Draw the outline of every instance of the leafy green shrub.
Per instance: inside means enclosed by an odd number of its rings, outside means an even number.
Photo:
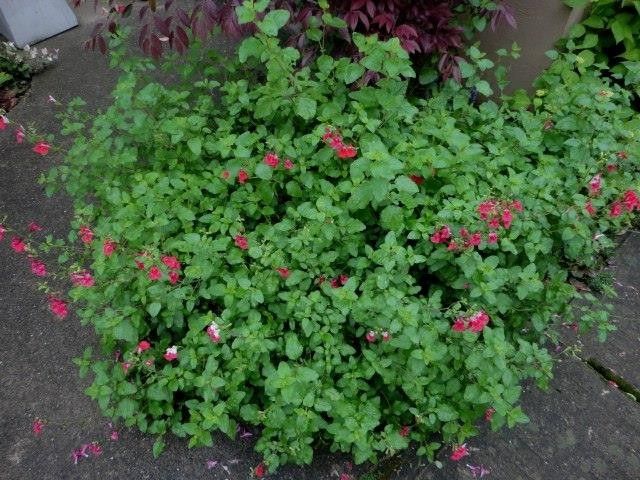
[[[276,35],[288,16],[276,10],[259,23],[260,32],[240,44],[236,63],[193,46],[180,83],[170,87],[140,79],[148,63],[129,64],[113,93],[114,104],[87,128],[75,107],[64,122],[65,133],[76,137],[67,158],[46,180],[50,188],[62,181],[75,201],[78,227],[96,286],[71,289],[83,322],[94,325],[107,356],[93,359],[89,351],[78,363],[95,376],[87,392],[107,414],[151,434],[189,436],[191,445],[212,445],[212,430],[234,437],[238,421],[261,428],[257,446],[271,470],[286,462],[309,463],[320,439],[334,451],[351,452],[358,463],[405,448],[413,439],[428,456],[444,443],[458,444],[477,431],[476,421],[489,408],[493,429],[528,420],[517,404],[523,379],[532,378],[544,386],[551,374],[551,359],[543,345],[550,326],[573,315],[568,303],[578,295],[568,281],[570,266],[593,267],[638,206],[637,196],[640,123],[629,106],[629,94],[592,69],[577,72],[575,56],[560,57],[538,81],[534,99],[521,92],[499,105],[489,100],[477,106],[469,101],[470,87],[487,92],[488,84],[477,76],[493,64],[474,48],[461,71],[466,85],[448,82],[428,100],[407,97],[407,80],[415,74],[397,39],[382,42],[355,34],[360,61],[322,56],[305,68],[295,68],[300,52],[280,44]],[[606,313],[597,309],[583,316],[583,324],[607,332]],[[366,68],[383,77],[376,85],[352,88]],[[160,438],[153,452],[163,450]]]

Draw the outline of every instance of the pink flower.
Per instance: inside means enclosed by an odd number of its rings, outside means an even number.
[[[100,456],[103,452],[103,450],[101,446],[97,442],[93,442],[88,445],[88,448],[89,452],[95,456]]]
[[[491,244],[496,244],[498,241],[498,234],[495,232],[490,232],[488,235],[488,243]]]
[[[616,153],[617,158],[621,159],[622,160],[626,160],[628,157],[628,155],[626,151],[620,151]]]
[[[377,337],[376,333],[372,330],[371,330],[366,333],[365,338],[368,343],[372,343],[376,341]]]
[[[119,439],[119,432],[116,430],[112,430],[109,437],[111,441],[118,441]]]
[[[502,223],[505,229],[509,229],[513,220],[512,212],[508,209],[504,209],[502,213]]]
[[[623,202],[625,207],[627,211],[632,211],[640,208],[640,200],[637,195],[635,191],[631,190],[627,190],[623,196]]]
[[[79,271],[71,274],[71,279],[72,283],[76,286],[87,287],[92,287],[95,283],[94,279],[90,273],[86,271]]]
[[[500,219],[497,217],[493,217],[488,223],[489,228],[494,230],[499,228],[500,226]]]
[[[44,142],[39,142],[33,147],[32,151],[42,156],[44,156],[48,154],[51,147],[50,145]]]
[[[399,432],[400,436],[404,437],[408,437],[410,433],[410,427],[405,425],[406,426],[402,426]]]
[[[523,212],[523,206],[520,200],[515,200],[511,203],[511,207],[520,213]]]
[[[356,156],[357,154],[357,148],[351,145],[342,145],[337,151],[338,157],[342,159],[352,158]]]
[[[4,238],[4,234],[5,236],[6,231],[5,227],[1,224],[0,225],[0,240],[1,242]]]
[[[383,331],[381,335],[383,341],[386,342],[391,340],[391,334],[387,331]]]
[[[466,465],[468,467],[474,479],[480,479],[490,474],[490,470],[487,469],[483,466],[476,466],[468,464]]]
[[[121,365],[121,367],[125,375],[127,374],[132,365],[130,362],[123,362]]]
[[[173,285],[174,285],[179,282],[180,278],[180,277],[179,273],[175,271],[171,271],[168,275],[169,282]]]
[[[585,210],[590,216],[594,216],[596,214],[596,210],[591,201],[587,201],[584,206]]]
[[[247,250],[249,248],[248,239],[244,236],[240,235],[236,235],[234,238],[235,244],[237,247],[243,250]]]
[[[276,270],[281,277],[281,278],[286,279],[290,276],[290,271],[288,268],[284,267],[279,267],[281,268],[277,268]]]
[[[145,360],[144,364],[149,368],[151,368],[152,367],[154,363],[154,359],[153,358]]]
[[[466,330],[466,324],[464,318],[460,317],[456,319],[452,325],[452,330],[456,332],[462,332]]]
[[[90,228],[86,226],[82,226],[79,230],[79,235],[81,240],[84,244],[88,244],[91,243],[94,237],[94,234]]]
[[[178,350],[176,346],[172,346],[167,348],[165,354],[162,356],[168,361],[172,361],[178,358]]]
[[[294,166],[293,162],[289,159],[285,159],[285,160],[283,165],[286,170],[290,170],[294,168]]]
[[[590,195],[597,195],[600,193],[602,185],[602,178],[600,174],[596,174],[589,182],[589,191]]]
[[[265,463],[261,463],[255,468],[254,472],[255,476],[259,479],[263,478],[266,473],[266,468],[264,464]]]
[[[481,332],[484,328],[490,321],[490,317],[483,311],[479,311],[469,319],[469,329],[473,332],[477,333]]]
[[[35,436],[39,436],[42,434],[43,430],[45,424],[44,423],[41,419],[37,418],[33,421],[32,426],[32,431]]]
[[[46,276],[47,272],[45,264],[41,261],[37,259],[33,258],[31,260],[31,270],[33,274],[39,277],[43,277]]]
[[[337,278],[332,278],[330,282],[331,287],[335,289],[340,287],[339,279]]]
[[[493,215],[496,205],[497,205],[496,201],[492,200],[485,200],[479,204],[477,210],[479,215],[482,220],[487,220],[492,213]]]
[[[488,408],[487,408],[484,414],[484,418],[487,422],[491,421],[493,416],[495,412],[495,409],[492,407]]]
[[[163,256],[161,259],[163,264],[167,266],[169,268],[173,270],[179,270],[181,269],[181,265],[178,259],[174,256]]]
[[[276,168],[279,164],[279,157],[274,153],[271,152],[266,154],[263,160],[264,163],[268,166],[272,168]]]
[[[219,462],[215,460],[207,460],[206,463],[206,467],[209,471],[210,470],[217,466]]]
[[[454,461],[458,461],[466,456],[470,455],[467,447],[466,444],[463,444],[454,449],[450,457],[450,459]]]
[[[458,249],[458,246],[456,242],[454,241],[450,241],[447,247],[447,250],[450,251],[454,251]]]
[[[618,201],[614,201],[610,208],[610,216],[615,218],[621,215],[623,210],[622,204]]]
[[[617,167],[618,168],[616,164],[607,164],[606,168],[609,173],[613,173],[617,171]]]
[[[64,319],[68,314],[68,310],[66,301],[53,297],[49,297],[49,307],[51,312],[60,319]]]
[[[347,275],[341,274],[340,274],[338,278],[338,280],[341,286],[345,286],[349,279],[349,278]]]
[[[451,231],[449,227],[445,225],[431,236],[430,239],[433,243],[444,243],[451,238]]]
[[[122,14],[125,12],[126,8],[126,6],[121,4],[117,4],[113,6],[115,7],[114,8],[117,13]]]
[[[108,257],[112,255],[115,252],[117,245],[114,241],[108,239],[104,241],[103,246],[103,254]]]
[[[226,180],[230,178],[230,172],[228,170],[224,170],[221,174],[221,177]]]
[[[17,144],[21,144],[23,143],[25,138],[25,133],[24,131],[21,127],[15,130],[15,136],[16,142]]]
[[[137,260],[134,260],[135,263],[137,268],[140,270],[144,270],[146,268],[145,264],[141,261]]]
[[[242,169],[238,172],[237,176],[239,183],[242,184],[246,183],[246,182],[249,178],[249,176],[247,172],[243,169]]]
[[[156,281],[161,279],[162,277],[162,273],[160,269],[156,266],[152,266],[149,270],[148,274],[148,278],[153,281]]]
[[[417,185],[421,185],[424,183],[424,179],[423,177],[419,175],[412,174],[408,177]]]
[[[147,340],[143,340],[139,342],[137,347],[135,352],[139,354],[151,348],[151,344]]]
[[[220,330],[218,325],[214,322],[212,322],[207,328],[207,333],[210,339],[215,343],[219,343],[221,339]]]
[[[13,237],[10,245],[13,250],[17,253],[22,253],[26,251],[27,247],[24,241],[19,237]]]
[[[459,233],[462,238],[466,238],[470,235],[468,231],[465,227],[462,227],[459,231]]]
[[[468,242],[470,246],[476,246],[480,245],[482,241],[482,237],[481,233],[477,232],[470,236],[469,242]]]
[[[31,232],[37,232],[43,230],[43,227],[38,224],[37,223],[32,221],[33,222],[30,222],[28,226],[28,230]]]
[[[3,130],[9,125],[9,121],[7,117],[3,115],[0,115],[0,131]]]

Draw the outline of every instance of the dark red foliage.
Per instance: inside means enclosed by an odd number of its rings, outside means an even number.
[[[348,29],[333,32],[333,53],[337,55],[351,55],[355,53],[350,42],[352,32],[377,35],[384,40],[397,36],[404,49],[417,58],[429,57],[439,59],[437,66],[443,78],[459,78],[458,64],[461,59],[459,53],[464,43],[463,29],[460,24],[461,13],[490,16],[492,29],[500,21],[505,21],[515,27],[515,20],[511,9],[501,3],[492,12],[475,9],[465,0],[330,0],[329,4],[333,14],[345,20]],[[138,36],[138,42],[144,53],[158,59],[167,47],[182,53],[189,47],[191,35],[204,41],[217,26],[228,36],[239,38],[255,31],[255,24],[239,25],[234,10],[244,0],[197,0],[192,11],[187,12],[171,0],[148,0],[148,4],[138,10],[137,17],[141,23]],[[302,54],[301,64],[307,64],[316,54],[315,45],[307,41],[305,31],[311,18],[321,16],[322,12],[313,0],[271,0],[270,9],[283,8],[291,11],[291,19],[285,30],[287,44],[298,48]],[[114,0],[103,0],[107,5],[107,19],[97,25],[86,46],[104,52],[107,47],[104,38],[104,29],[114,33],[122,17],[128,17],[132,12],[134,3],[130,0],[120,3]],[[91,0],[73,0],[73,4],[77,6]],[[100,0],[93,0],[97,7]]]

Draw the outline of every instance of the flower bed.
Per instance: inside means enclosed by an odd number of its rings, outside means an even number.
[[[578,294],[569,281],[569,270],[597,266],[638,208],[638,121],[629,105],[629,95],[595,69],[579,69],[575,55],[561,56],[538,81],[535,97],[520,92],[501,103],[473,101],[477,91],[491,93],[479,72],[494,66],[475,48],[468,50],[469,61],[460,65],[464,83],[447,82],[427,100],[407,96],[407,80],[415,74],[397,38],[384,42],[354,34],[361,60],[321,56],[308,67],[298,68],[299,51],[281,45],[276,36],[288,15],[276,10],[257,23],[261,31],[241,44],[236,63],[192,46],[188,63],[181,66],[182,83],[170,87],[142,80],[145,63],[126,62],[110,108],[85,127],[75,101],[64,123],[64,131],[76,139],[64,162],[45,179],[50,191],[62,182],[75,202],[78,218],[70,238],[82,245],[84,256],[69,265],[72,298],[83,321],[96,327],[104,352],[77,360],[83,372],[92,371],[94,383],[86,390],[107,415],[159,437],[153,452],[160,453],[166,433],[189,437],[189,445],[211,445],[213,430],[235,436],[239,422],[261,429],[256,447],[271,470],[286,462],[309,463],[319,441],[362,462],[406,448],[411,440],[419,444],[419,453],[431,456],[444,444],[452,446],[451,458],[458,461],[470,453],[463,442],[476,432],[479,417],[495,428],[528,420],[517,404],[523,379],[533,378],[543,387],[551,376],[551,358],[543,345],[557,323],[574,321],[569,302],[578,296],[596,301],[591,294]],[[583,329],[594,325],[603,336],[610,328],[604,311],[594,303],[579,320]],[[367,69],[382,77],[377,84],[355,89],[353,85]],[[52,294],[50,308],[59,317],[67,316],[67,300]],[[21,251],[35,253],[33,244],[22,241]]]

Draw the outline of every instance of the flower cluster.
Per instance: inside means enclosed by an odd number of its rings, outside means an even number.
[[[518,199],[510,202],[495,200],[485,200],[479,204],[477,211],[481,219],[486,222],[490,230],[498,230],[501,226],[505,229],[509,229],[513,221],[513,212],[521,213],[524,209],[522,204]]]
[[[378,339],[378,332],[377,332],[373,330],[369,330],[365,335],[365,338],[368,343],[373,343],[377,341]],[[391,333],[385,330],[380,333],[380,337],[383,342],[387,342],[391,340]]]
[[[274,152],[270,152],[265,155],[263,160],[264,164],[274,169],[278,167],[280,163],[280,159],[277,154],[273,153]],[[283,167],[288,170],[295,168],[293,162],[289,159],[285,159],[283,163]]]
[[[338,131],[329,127],[325,127],[325,133],[322,137],[322,140],[331,148],[335,151],[338,157],[342,159],[353,158],[357,155],[357,148],[350,144],[345,144],[341,135]]]
[[[452,330],[458,332],[462,332],[468,330],[472,332],[477,333],[481,332],[484,328],[489,322],[490,318],[488,314],[482,310],[481,310],[469,317],[460,317],[455,320],[452,326]]]
[[[98,442],[90,442],[92,443],[82,445],[78,448],[73,450],[71,457],[76,465],[81,458],[87,458],[90,456],[96,457],[102,454],[103,450]]]

